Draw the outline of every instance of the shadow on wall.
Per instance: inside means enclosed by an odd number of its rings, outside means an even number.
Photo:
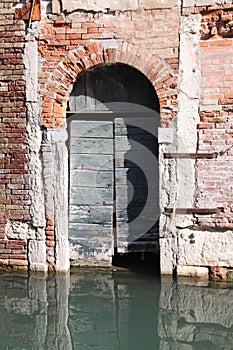
[[[0,336],[2,349],[44,349],[52,350],[63,349],[69,350],[78,349],[109,349],[113,350],[134,349],[180,349],[184,346],[188,349],[232,349],[233,323],[232,319],[233,293],[232,286],[213,284],[205,281],[181,280],[176,283],[170,278],[157,279],[153,274],[139,274],[124,272],[113,273],[109,271],[87,270],[77,273],[65,274],[46,277],[42,275],[29,275],[1,274],[0,285],[0,292],[2,296],[0,303]]]

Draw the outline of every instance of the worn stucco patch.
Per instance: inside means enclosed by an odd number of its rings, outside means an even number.
[[[64,11],[71,12],[76,10],[95,11],[97,12],[102,11],[108,11],[106,10],[115,11],[122,11],[142,9],[153,9],[170,8],[176,6],[179,2],[176,0],[123,0],[125,1],[119,0],[112,0],[111,2],[107,2],[104,0],[62,0],[62,7]]]
[[[44,230],[42,229],[35,228],[27,223],[25,223],[18,221],[9,221],[6,225],[6,235],[8,239],[18,239],[22,240],[33,239],[42,239],[44,235]]]

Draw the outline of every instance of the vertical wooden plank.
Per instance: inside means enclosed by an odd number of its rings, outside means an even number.
[[[113,149],[113,123],[106,121],[83,121],[75,120],[70,122],[70,165],[69,220],[69,235],[72,246],[72,258],[80,262],[88,261],[88,265],[106,263],[110,266],[114,248],[113,243]]]
[[[125,122],[123,118],[116,118],[114,122],[115,130],[115,137],[114,141],[115,147],[115,189],[116,197],[115,201],[116,219],[116,236],[117,252],[123,253],[128,251],[128,238],[129,234],[128,215],[128,211],[127,211],[129,199],[128,196],[128,191],[127,176],[128,168],[124,167],[125,160],[127,157],[127,153],[130,149],[130,145],[128,140],[127,131],[127,127]]]
[[[85,111],[86,109],[86,105],[85,86],[85,77],[84,75],[83,79],[79,79],[79,83],[74,85],[74,88],[69,97],[69,101],[68,103],[70,112],[71,111]]]
[[[149,119],[149,128],[143,127],[143,116],[138,119],[128,117],[115,119],[115,157],[116,201],[116,224],[117,248],[118,252],[126,252],[130,250],[138,251],[151,250],[158,239],[157,223],[159,216],[159,191],[158,193],[159,183],[157,145],[157,139],[155,136],[153,119]],[[145,126],[147,124],[144,117]]]

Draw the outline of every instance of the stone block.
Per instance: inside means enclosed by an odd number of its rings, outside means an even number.
[[[172,250],[173,242],[173,238],[160,238],[160,250],[162,253],[160,256],[160,264],[161,274],[164,275],[172,275],[173,273],[173,254]]]
[[[123,0],[125,1],[117,0],[113,0],[107,4],[105,0],[95,0],[97,1],[91,0],[86,1],[80,0],[62,0],[62,8],[68,12],[74,11],[80,9],[88,11],[102,11],[104,12],[108,10],[114,11],[118,10],[121,11],[136,10],[142,8],[150,10],[151,9],[156,9],[171,8],[179,4],[178,0],[144,0],[139,2],[136,0]]]
[[[104,50],[111,49],[117,49],[119,45],[122,41],[121,39],[107,39],[103,41],[103,48]]]
[[[200,231],[198,232],[193,231],[186,229],[188,230],[183,230],[179,237],[179,249],[178,264],[182,266],[218,266],[233,267],[233,254],[232,250],[233,240],[233,231],[219,232]]]
[[[147,9],[156,9],[171,8],[178,5],[179,2],[176,0],[144,0],[144,8]]]
[[[34,41],[30,41],[26,43],[25,48],[24,62],[25,64],[25,71],[27,86],[26,91],[26,95],[27,101],[32,101],[36,102],[38,98],[37,94],[38,92],[38,83],[37,79],[38,75],[38,45],[36,40],[34,38]]]
[[[209,6],[215,3],[217,1],[213,0],[193,0],[195,1],[191,0],[184,0],[183,2],[183,6],[184,8],[198,6]]]
[[[47,140],[54,144],[54,143],[63,142],[67,141],[68,137],[68,134],[66,129],[60,129],[54,130],[55,129],[51,130],[47,130]]]
[[[41,241],[31,240],[29,243],[28,249],[29,251],[28,256],[30,265],[30,269],[36,271],[47,271],[46,254],[46,248],[45,241]]]
[[[171,143],[173,142],[173,138],[174,132],[173,128],[158,128],[158,142],[161,143]]]
[[[177,268],[177,276],[195,277],[202,278],[208,278],[209,276],[209,271],[207,267],[191,266],[182,266],[178,265]]]
[[[62,8],[68,12],[69,12],[82,9],[82,10],[89,11],[103,11],[103,12],[110,8],[111,11],[120,10],[124,11],[127,10],[134,10],[138,9],[138,1],[136,0],[123,0],[125,1],[117,0],[112,0],[112,1],[107,3],[107,5],[105,0],[86,0],[88,1],[80,0],[62,0]]]
[[[52,3],[52,8],[53,14],[59,14],[61,11],[61,5],[59,1],[60,0],[53,0]]]
[[[216,3],[216,2],[220,3],[220,0],[219,2],[214,0],[195,0],[195,5],[198,6],[210,6]],[[225,1],[224,2],[225,4]]]

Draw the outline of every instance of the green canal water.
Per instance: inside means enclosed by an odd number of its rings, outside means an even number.
[[[38,350],[42,349],[87,350],[153,350],[157,349],[168,350],[178,349],[182,350],[233,349],[233,285],[186,279],[175,281],[171,278],[160,278],[151,273],[144,272],[85,270],[78,270],[69,274],[60,274],[49,276],[30,274],[0,273],[0,350]]]

